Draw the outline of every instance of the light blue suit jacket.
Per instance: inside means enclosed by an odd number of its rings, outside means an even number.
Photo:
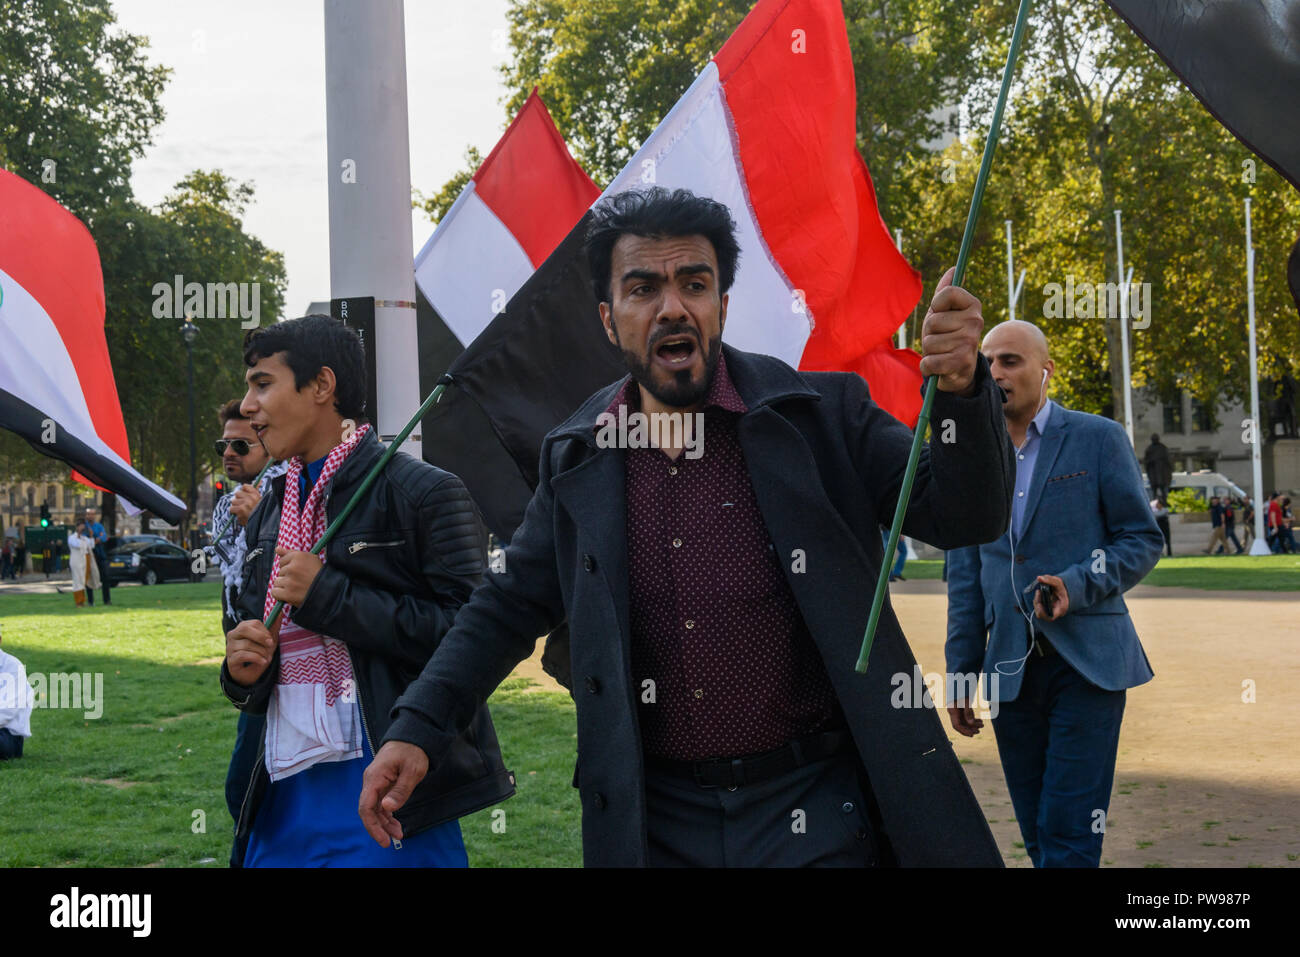
[[[1018,696],[1024,671],[1021,659],[1029,649],[1026,620],[1017,607],[1016,598],[1032,617],[1032,594],[1022,592],[1040,573],[1060,576],[1070,597],[1067,615],[1055,621],[1032,620],[1061,656],[1090,682],[1111,691],[1143,684],[1154,676],[1129,615],[1122,594],[1142,580],[1159,560],[1164,542],[1146,498],[1135,454],[1120,424],[1102,417],[1055,406],[1040,444],[1026,502],[1023,524],[1012,555],[1010,532],[989,544],[948,551],[948,621],[945,662],[950,675],[984,674],[989,701],[1012,701]]]

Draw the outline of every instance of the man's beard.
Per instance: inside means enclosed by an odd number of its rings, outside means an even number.
[[[698,335],[692,327],[682,324],[658,330],[651,336],[647,349],[648,359],[623,347],[619,338],[616,324],[611,315],[611,323],[625,366],[635,381],[660,402],[672,408],[688,408],[702,401],[708,393],[720,355],[720,335],[710,339],[705,354],[705,374],[700,382],[692,381],[691,370],[685,369],[673,374],[672,379],[667,383],[656,381],[653,375],[653,355],[658,343],[667,337],[686,334],[696,339],[698,348]]]

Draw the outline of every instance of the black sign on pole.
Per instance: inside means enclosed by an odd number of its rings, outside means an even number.
[[[331,300],[330,308],[332,317],[343,322],[358,333],[362,341],[366,357],[367,393],[365,415],[378,435],[377,378],[375,324],[375,297],[353,297]]]

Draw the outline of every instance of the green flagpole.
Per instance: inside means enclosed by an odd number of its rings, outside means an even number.
[[[926,382],[922,409],[918,418],[907,465],[881,567],[869,619],[855,671],[860,674],[865,673],[887,589],[889,573],[896,551],[915,476],[937,386],[937,377],[929,376]],[[1000,131],[1001,122],[1018,53],[1026,24],[1030,0],[1021,0],[1016,19],[998,98],[986,141],[962,239],[952,285],[960,286],[963,280],[978,215]]]
[[[376,478],[422,418],[440,399],[449,380],[445,375],[401,431],[396,435],[379,460],[372,467],[338,516],[329,524],[321,538],[310,550],[310,554],[317,555],[322,551],[368,490]],[[264,622],[265,627],[270,628],[282,612],[285,603],[277,600]]]
[[[230,514],[221,528],[211,537],[214,544],[223,536],[234,520],[234,515]],[[258,474],[251,484],[255,487],[259,487],[262,480],[268,470],[276,463],[274,459],[268,459],[267,463]]]

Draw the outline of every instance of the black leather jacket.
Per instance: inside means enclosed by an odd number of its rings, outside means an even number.
[[[327,560],[292,618],[301,626],[344,641],[349,649],[364,733],[373,753],[389,730],[391,706],[421,670],[451,626],[457,612],[483,575],[486,536],[476,508],[461,481],[454,475],[408,455],[397,452],[326,547]],[[514,793],[514,775],[504,767],[490,713],[484,705],[447,755],[418,786],[397,816],[408,836],[502,801]],[[285,480],[281,475],[251,515],[241,589],[233,612],[240,621],[263,617],[263,603],[272,566]],[[325,502],[327,520],[333,522],[384,449],[371,431],[333,476]],[[235,683],[222,663],[221,689],[239,710],[265,714],[279,669],[279,650],[258,682],[246,687]],[[269,782],[262,742],[237,825],[233,861],[241,862],[252,825]]]

